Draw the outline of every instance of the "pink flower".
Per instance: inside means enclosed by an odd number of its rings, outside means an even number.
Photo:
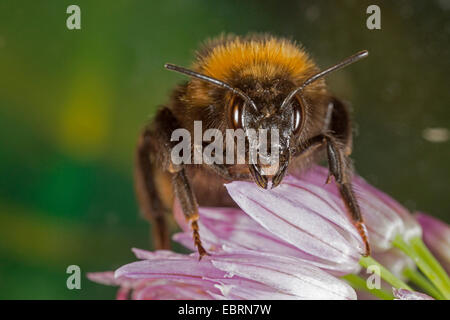
[[[429,247],[431,251],[437,258],[443,267],[450,273],[450,226],[447,224],[439,220],[428,215],[419,212],[416,216],[417,221],[419,222],[422,227],[423,231],[423,237],[425,244]]]
[[[373,257],[360,259],[365,247],[357,230],[348,218],[346,207],[334,183],[324,185],[329,172],[324,168],[316,166],[301,177],[287,176],[281,185],[271,190],[260,189],[254,182],[235,181],[226,185],[228,192],[240,208],[199,208],[199,221],[200,235],[204,246],[211,255],[199,260],[192,239],[192,234],[177,201],[174,206],[174,215],[183,231],[173,236],[174,240],[196,252],[189,255],[165,251],[150,252],[136,249],[134,251],[139,261],[128,264],[113,272],[89,274],[90,279],[104,284],[120,286],[118,298],[151,299],[356,299],[356,293],[351,286],[335,276],[355,274],[345,278],[356,287],[365,281],[360,270],[372,263],[379,264]],[[356,176],[353,181],[355,190],[369,233],[369,238],[375,257],[388,268],[382,274],[383,279],[397,288],[410,288],[401,280],[404,269],[415,271],[415,266],[412,260],[393,247],[394,240],[400,235],[404,241],[421,237],[421,227],[408,211],[394,200]],[[426,297],[414,292],[397,290],[393,292],[399,299]],[[379,292],[379,296],[384,298],[390,294]],[[406,247],[405,253],[415,254]],[[445,293],[446,287],[442,285],[440,289]],[[434,223],[429,229],[434,230]]]

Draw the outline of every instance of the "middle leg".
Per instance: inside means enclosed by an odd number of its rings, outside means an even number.
[[[179,168],[179,171],[173,173],[173,184],[174,192],[176,197],[180,202],[181,207],[186,219],[189,223],[193,233],[193,237],[194,243],[197,248],[198,252],[200,256],[199,259],[206,255],[209,255],[202,245],[199,232],[198,219],[199,219],[198,206],[197,201],[187,176],[186,175],[184,168]]]

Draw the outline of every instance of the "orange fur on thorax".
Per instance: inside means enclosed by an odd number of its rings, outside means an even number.
[[[209,76],[225,81],[237,76],[241,77],[250,76],[256,79],[270,79],[281,75],[285,75],[294,80],[302,79],[306,72],[313,71],[316,67],[312,60],[308,57],[307,53],[294,43],[287,40],[270,37],[262,39],[247,39],[236,38],[225,42],[214,47],[196,64],[195,68]]]

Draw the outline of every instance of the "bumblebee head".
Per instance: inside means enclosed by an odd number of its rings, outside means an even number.
[[[181,73],[193,78],[191,88],[196,96],[201,97],[203,104],[214,105],[213,100],[209,101],[209,97],[218,97],[227,119],[227,127],[235,130],[241,129],[246,133],[253,129],[256,133],[265,132],[266,149],[271,159],[266,162],[253,160],[248,163],[249,169],[256,183],[263,188],[268,188],[269,177],[273,188],[280,183],[286,173],[294,145],[305,126],[310,105],[313,101],[313,95],[325,89],[322,77],[330,73],[362,59],[368,55],[368,51],[362,51],[320,72],[317,68],[302,50],[290,42],[271,38],[263,40],[242,42],[238,39],[227,44],[217,46],[200,59],[195,71],[171,64],[164,65],[167,69]],[[254,145],[251,137],[246,134],[249,140],[248,147]],[[262,142],[258,135],[257,145]],[[277,135],[277,139],[273,139],[273,135]]]

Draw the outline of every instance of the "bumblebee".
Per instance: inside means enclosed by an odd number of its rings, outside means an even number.
[[[288,173],[301,174],[311,164],[326,158],[329,168],[328,184],[334,178],[351,219],[365,244],[365,256],[370,254],[367,232],[352,186],[352,166],[350,158],[352,147],[352,131],[349,113],[345,105],[328,91],[324,79],[325,75],[342,68],[367,56],[368,51],[361,51],[335,65],[321,71],[302,47],[292,41],[267,35],[251,35],[243,37],[229,35],[210,40],[198,52],[192,68],[188,69],[171,64],[164,65],[168,69],[186,75],[191,78],[175,88],[168,103],[159,109],[152,121],[147,124],[140,137],[137,148],[135,172],[135,187],[142,214],[152,224],[155,247],[160,249],[169,247],[170,242],[166,214],[172,211],[174,200],[179,201],[183,212],[192,229],[194,242],[201,257],[208,253],[202,246],[198,224],[198,206],[235,207],[223,184],[235,180],[253,180],[260,188],[277,187]],[[235,164],[174,164],[171,159],[171,150],[174,146],[171,136],[174,130],[183,128],[193,133],[195,121],[202,121],[202,130],[217,129],[224,133],[228,129],[265,129],[276,128],[279,132],[279,162],[272,175],[265,175],[263,166],[257,163]]]

